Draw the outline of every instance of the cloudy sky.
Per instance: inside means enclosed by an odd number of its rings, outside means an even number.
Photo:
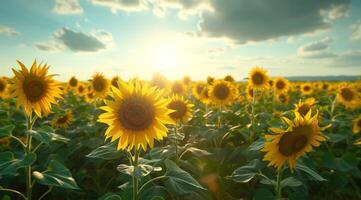
[[[323,75],[361,75],[361,0],[185,0],[8,0],[1,0],[0,7],[0,75],[11,75],[11,68],[17,67],[16,58],[29,66],[34,59],[40,62],[46,62],[52,66],[50,72],[59,74],[58,79],[67,80],[72,74],[82,79],[87,79],[95,72],[102,72],[109,77],[118,75],[124,79],[136,76],[149,79],[155,71],[160,71],[171,79],[177,79],[186,74],[195,79],[203,79],[207,74],[219,77],[230,74],[239,79],[246,77],[251,66],[261,66],[267,69],[272,76]]]

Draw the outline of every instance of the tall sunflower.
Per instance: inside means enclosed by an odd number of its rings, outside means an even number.
[[[287,93],[280,93],[278,94],[277,95],[277,101],[283,104],[287,104],[289,101],[289,95],[288,97]]]
[[[295,118],[292,122],[290,119],[283,117],[282,118],[289,126],[286,130],[282,130],[278,128],[270,128],[270,130],[277,134],[267,135],[265,136],[267,140],[262,151],[266,153],[263,160],[270,161],[269,166],[273,166],[279,169],[287,162],[290,169],[292,170],[295,168],[297,159],[302,156],[308,152],[312,151],[313,147],[317,147],[320,146],[321,142],[326,140],[324,135],[321,132],[330,126],[323,127],[319,127],[318,117],[318,113],[312,116],[310,112],[304,117],[299,114],[297,112]]]
[[[6,98],[8,94],[8,84],[7,80],[3,77],[0,77],[0,98]]]
[[[100,73],[96,73],[93,77],[91,83],[93,93],[95,97],[100,98],[104,98],[107,96],[110,89],[110,84],[108,80]]]
[[[188,102],[187,100],[180,96],[176,95],[175,95],[171,97],[171,101],[169,102],[168,107],[170,109],[174,111],[169,114],[169,115],[172,120],[176,123],[186,123],[192,116],[192,109],[194,105]]]
[[[17,70],[13,69],[15,76],[13,80],[13,94],[18,100],[18,104],[22,105],[27,116],[31,116],[33,110],[37,116],[40,117],[44,114],[46,115],[51,112],[51,104],[56,104],[56,98],[61,98],[61,91],[59,85],[53,78],[54,75],[47,75],[49,66],[45,64],[41,66],[42,65],[37,65],[36,61],[34,61],[29,71],[24,64],[19,61],[17,61],[21,68],[21,70]]]
[[[295,108],[294,111],[299,113],[302,116],[306,116],[307,113],[311,110],[312,110],[312,107],[318,102],[313,98],[307,98],[305,101],[299,100],[298,104],[295,104]]]
[[[219,106],[228,105],[232,104],[237,97],[238,95],[238,91],[236,87],[231,83],[227,81],[221,80],[216,80],[210,88],[209,91],[209,95],[212,102],[214,104]]]
[[[286,79],[282,77],[277,77],[274,81],[274,87],[276,91],[276,92],[283,93],[288,91],[289,89],[289,81]]]
[[[106,106],[100,108],[106,112],[100,115],[98,121],[109,125],[105,133],[106,139],[111,138],[111,142],[118,139],[118,145],[117,149],[126,149],[130,150],[134,148],[138,149],[142,147],[145,151],[148,145],[152,148],[154,145],[154,140],[161,140],[167,136],[167,129],[165,124],[173,124],[173,122],[168,115],[173,111],[168,108],[169,100],[163,98],[164,94],[164,91],[150,86],[146,83],[141,83],[138,81],[133,79],[127,84],[123,82],[118,82],[118,88],[112,86],[111,93],[112,100],[104,100]]]
[[[249,76],[249,84],[253,86],[254,89],[259,88],[268,88],[269,86],[269,81],[268,83],[269,78],[267,74],[267,71],[259,67],[255,67],[250,71]]]
[[[79,83],[77,87],[77,90],[76,91],[78,95],[83,96],[84,96],[87,91],[87,88],[85,84],[81,83]]]
[[[353,133],[357,134],[361,132],[361,115],[359,115],[359,117],[353,120]]]
[[[55,128],[68,128],[69,126],[73,121],[73,116],[71,111],[67,111],[66,113],[60,116],[54,118],[51,122],[52,126]]]
[[[206,87],[205,83],[201,82],[197,82],[193,87],[192,91],[193,95],[196,99],[201,100],[201,96],[203,91]]]
[[[310,83],[303,83],[300,88],[301,89],[301,93],[304,95],[308,95],[312,94],[313,91],[312,86]]]
[[[345,84],[341,85],[340,86],[337,95],[337,101],[343,105],[347,108],[349,108],[353,109],[359,107],[361,103],[359,102],[361,101],[360,94],[355,88],[353,85]]]
[[[68,83],[69,87],[73,89],[77,87],[79,82],[77,78],[74,76],[72,76],[69,81]]]

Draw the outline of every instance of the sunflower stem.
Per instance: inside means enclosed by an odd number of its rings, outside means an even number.
[[[217,120],[218,126],[219,129],[221,126],[221,118],[222,110],[222,106],[220,106],[219,109],[219,113],[217,118],[218,122]]]
[[[283,172],[282,168],[278,168],[280,169],[277,169],[277,179],[275,191],[276,195],[276,200],[281,200],[282,196],[282,189],[281,185],[282,175],[282,170]]]
[[[257,90],[254,87],[253,89],[253,95],[251,107],[251,127],[250,140],[250,144],[252,144],[254,140],[255,134],[255,106]]]
[[[133,171],[132,181],[133,183],[133,200],[138,200],[138,180]],[[137,147],[135,147],[135,151],[133,161],[132,163],[134,167],[134,171],[137,166],[140,152]]]
[[[27,134],[25,150],[26,155],[27,155],[32,152],[31,151],[32,141],[32,137],[30,133],[37,118],[36,116],[34,117],[32,116],[32,112],[28,118],[25,113],[27,124]],[[32,174],[31,169],[31,165],[27,165],[25,168],[26,186],[26,192],[27,200],[31,200],[32,196],[32,185],[31,176]]]
[[[205,120],[205,125],[207,125],[208,121],[208,114],[207,116],[208,112],[208,107],[206,103],[205,105],[205,118],[204,116]]]
[[[176,153],[175,158],[176,163],[178,163],[179,158],[178,153],[178,142],[177,140],[178,130],[177,126],[178,128],[178,122],[176,122],[174,129],[175,138],[174,142],[175,146],[175,155]]]

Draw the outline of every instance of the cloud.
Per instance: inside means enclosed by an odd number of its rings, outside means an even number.
[[[328,30],[332,25],[334,19],[346,16],[349,9],[350,0],[329,0],[325,1],[321,0],[316,1],[312,0],[295,0],[291,1],[287,0],[229,0],[225,1],[211,0],[211,6],[214,10],[206,10],[202,11],[201,19],[198,25],[199,29],[203,36],[218,38],[225,38],[230,39],[239,44],[269,40],[285,36],[291,36],[314,33],[323,30]]]
[[[64,50],[65,46],[61,44],[54,41],[49,41],[45,42],[38,42],[34,43],[34,47],[39,50],[43,51],[52,52],[58,52]]]
[[[361,20],[359,20],[351,26],[351,29],[355,30],[354,31],[351,37],[352,40],[360,40],[361,38]]]
[[[0,34],[4,34],[10,36],[17,36],[21,34],[13,28],[6,26],[0,25]]]
[[[53,9],[53,12],[64,15],[69,14],[79,14],[83,13],[83,9],[80,5],[78,1],[79,0],[55,0],[55,5]]]
[[[334,57],[337,55],[329,51],[329,46],[332,41],[334,40],[330,39],[332,38],[326,37],[324,39],[317,41],[310,42],[305,44],[298,48],[298,55],[303,58],[310,59],[320,59]]]
[[[333,59],[330,65],[332,67],[361,67],[361,51],[349,51],[338,54],[334,59]]]
[[[219,48],[214,48],[208,49],[208,53],[211,54],[217,54],[221,53],[225,51],[225,49],[221,47],[217,47]]]
[[[131,12],[146,10],[147,8],[147,2],[144,0],[90,0],[94,5],[98,5],[110,8],[111,11],[115,13],[118,11],[122,11]]]
[[[209,0],[149,0],[152,4],[154,8],[153,9],[153,13],[157,14],[161,14],[160,13],[159,11],[163,11],[162,12],[161,16],[165,16],[166,10],[170,9],[174,9],[178,10],[178,16],[182,19],[186,19],[188,16],[196,14],[205,9],[210,9],[209,2]]]

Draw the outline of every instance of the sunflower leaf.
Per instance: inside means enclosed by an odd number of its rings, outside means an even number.
[[[246,183],[253,179],[258,173],[258,171],[262,168],[262,164],[261,163],[258,159],[254,159],[248,164],[238,168],[230,175],[231,176],[226,177],[236,182]]]
[[[296,168],[297,169],[302,171],[306,173],[313,178],[318,181],[327,181],[326,179],[321,176],[316,172],[305,165],[301,163],[297,163]]]
[[[97,158],[105,160],[111,160],[120,158],[123,154],[122,152],[117,150],[116,146],[116,142],[112,142],[99,147],[93,150],[93,151],[86,155],[86,157],[91,158]]]
[[[12,152],[8,151],[6,152],[4,152],[0,153],[0,177],[4,175],[15,175],[17,174],[17,170],[33,163],[34,163],[37,157],[36,154],[33,153],[25,154],[20,158],[15,158],[14,154]]]
[[[281,181],[281,188],[286,187],[297,187],[302,185],[302,182],[297,179],[293,177],[289,177]]]
[[[6,137],[11,136],[13,131],[15,127],[14,125],[5,125],[7,126],[0,127],[0,138],[2,137]]]
[[[119,166],[118,164],[117,170],[122,173],[125,174],[132,176],[134,175],[137,179],[141,179],[141,178],[146,176],[150,174],[150,173],[156,169],[153,166],[145,164],[140,164],[136,166],[132,166],[124,164],[120,164]]]

